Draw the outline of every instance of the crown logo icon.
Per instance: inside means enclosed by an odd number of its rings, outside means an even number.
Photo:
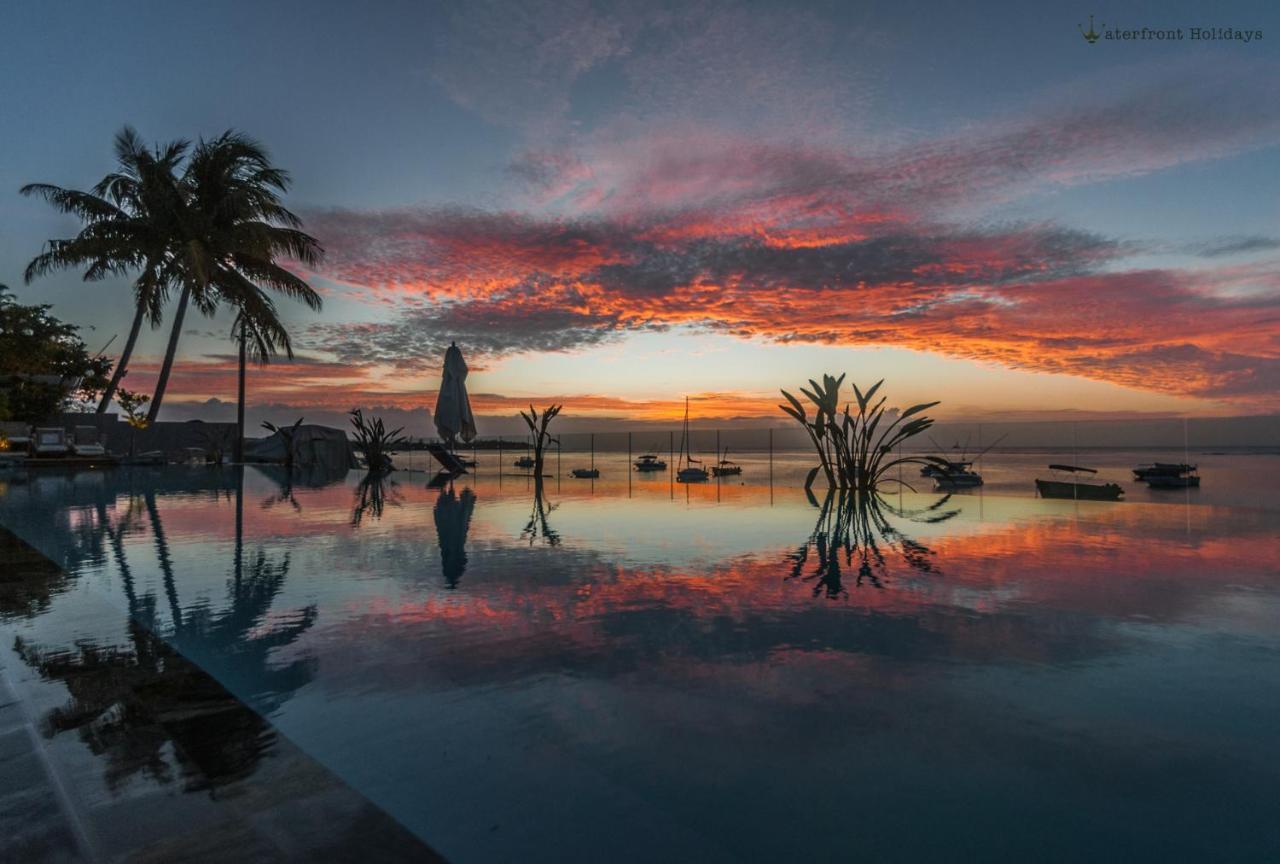
[[[1089,44],[1093,44],[1103,35],[1094,30],[1093,15],[1090,15],[1090,28],[1086,32],[1081,25],[1077,25],[1082,35]],[[1105,30],[1105,23],[1102,24]]]

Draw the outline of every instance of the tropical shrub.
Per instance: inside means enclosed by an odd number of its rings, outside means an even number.
[[[849,402],[840,410],[840,387],[846,377],[843,373],[839,378],[824,374],[822,384],[810,379],[809,388],[801,387],[800,391],[813,404],[815,411],[812,420],[802,402],[786,390],[780,391],[789,403],[778,406],[804,427],[819,459],[819,465],[810,472],[806,480],[806,488],[812,485],[819,471],[823,473],[830,487],[873,493],[882,483],[893,482],[911,488],[909,484],[888,476],[889,470],[909,464],[947,466],[946,460],[933,456],[894,456],[900,445],[930,428],[935,422],[922,414],[937,405],[938,401],[914,405],[900,412],[885,409],[886,397],[872,403],[883,382],[883,378],[864,393],[856,384],[852,385],[858,411],[852,412]]]
[[[527,415],[524,411],[519,412],[528,426],[532,435],[534,444],[534,463],[533,473],[536,478],[541,478],[543,474],[545,448],[548,443],[560,443],[549,434],[548,428],[551,422],[561,411],[563,405],[552,405],[546,408],[540,416],[531,404]]]
[[[356,448],[364,454],[369,472],[373,474],[381,474],[394,470],[390,453],[407,443],[405,438],[399,435],[403,427],[388,431],[381,418],[365,419],[360,409],[355,409],[349,412],[355,433]]]

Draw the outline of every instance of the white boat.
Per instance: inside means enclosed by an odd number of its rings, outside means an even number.
[[[700,460],[693,459],[690,452],[689,429],[689,412],[688,399],[686,396],[686,407],[682,429],[681,450],[676,473],[676,481],[684,483],[706,482],[709,478],[709,473],[702,465]]]

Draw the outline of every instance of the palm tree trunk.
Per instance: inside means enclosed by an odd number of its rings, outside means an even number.
[[[246,384],[246,340],[242,325],[239,341],[238,399],[237,404],[237,419],[236,436],[233,451],[233,456],[236,463],[243,463],[243,445],[245,433],[245,406]]]
[[[98,414],[104,414],[109,406],[125,373],[137,340],[146,310],[145,305],[139,302],[127,341],[109,383],[103,395],[96,412]]]
[[[149,424],[154,423],[159,412],[175,356],[190,295],[190,285],[185,283],[173,321],[165,356],[147,418]]]

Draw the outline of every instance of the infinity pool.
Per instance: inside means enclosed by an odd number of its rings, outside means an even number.
[[[1280,847],[1280,512],[1177,493],[1163,500],[1134,492],[1126,503],[1045,501],[1014,494],[893,494],[874,504],[808,497],[798,486],[798,467],[780,460],[770,486],[762,462],[733,483],[686,487],[612,471],[596,484],[485,475],[431,490],[422,474],[398,474],[384,484],[287,476],[254,468],[133,470],[0,478],[0,523],[59,566],[0,597],[8,669],[22,669],[52,711],[84,710],[86,680],[109,659],[145,677],[145,638],[195,664],[265,722],[209,727],[238,783],[271,783],[264,727],[324,767],[445,857],[455,861],[1100,860],[1276,860]],[[44,724],[57,753],[98,766],[102,800],[181,783],[94,743],[92,717],[73,732]],[[1230,462],[1219,476],[1275,472],[1274,457],[1251,468]]]

